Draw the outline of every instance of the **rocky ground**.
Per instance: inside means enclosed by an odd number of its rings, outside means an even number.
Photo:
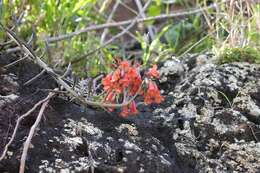
[[[260,65],[241,63],[218,65],[214,64],[209,54],[207,55],[190,55],[179,61],[173,58],[162,64],[160,70],[161,74],[160,85],[164,92],[165,102],[158,106],[146,107],[140,106],[140,115],[126,119],[120,118],[116,113],[110,114],[91,107],[85,109],[59,97],[53,99],[45,113],[39,129],[33,139],[28,155],[26,167],[27,172],[34,173],[38,172],[49,173],[89,172],[93,169],[95,173],[131,173],[135,172],[146,173],[211,173],[226,173],[241,172],[255,173],[260,172],[260,84]],[[45,97],[47,93],[39,90],[41,88],[55,88],[56,84],[46,75],[25,88],[22,84],[41,71],[38,67],[28,62],[24,62],[0,74],[0,153],[5,145],[12,132],[17,117],[29,110],[35,103]],[[22,145],[30,127],[34,122],[37,111],[23,121],[15,141],[11,146],[6,159],[0,162],[0,172],[14,173],[18,171]],[[0,60],[0,65],[7,64],[12,61],[13,57],[1,55]]]

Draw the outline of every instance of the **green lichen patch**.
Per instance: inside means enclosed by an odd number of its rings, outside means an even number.
[[[235,48],[224,48],[222,52],[220,54],[218,59],[218,63],[220,64],[236,62],[243,62],[256,63],[260,63],[260,50],[259,50],[256,48],[251,47],[247,47],[241,48],[237,47]]]

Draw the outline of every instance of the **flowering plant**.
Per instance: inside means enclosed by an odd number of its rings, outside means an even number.
[[[142,96],[145,104],[149,105],[153,103],[160,103],[165,99],[161,95],[159,90],[154,80],[159,78],[159,73],[157,69],[157,65],[155,65],[146,72],[141,75],[140,71],[140,65],[137,63],[131,64],[129,61],[117,59],[117,63],[116,63],[114,71],[106,75],[102,80],[102,84],[103,84],[106,95],[103,102],[110,103],[118,103],[119,99],[123,101],[123,103],[129,102],[129,104],[123,106],[120,115],[123,117],[128,117],[126,116],[137,114],[138,112],[135,100],[136,96]],[[115,108],[109,108],[109,111],[113,111]]]

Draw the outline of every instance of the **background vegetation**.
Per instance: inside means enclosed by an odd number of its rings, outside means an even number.
[[[6,26],[12,29],[27,41],[32,40],[30,44],[40,55],[45,52],[43,58],[51,65],[59,67],[66,67],[71,61],[73,66],[73,71],[82,77],[89,77],[110,71],[110,66],[115,56],[127,59],[136,59],[146,66],[163,61],[173,56],[181,56],[187,53],[202,53],[207,51],[211,51],[218,57],[220,63],[239,61],[259,62],[259,47],[260,31],[260,7],[259,2],[255,1],[237,0],[232,1],[180,0],[173,1],[167,0],[154,0],[150,2],[146,1],[125,0],[3,0],[1,3],[1,22]],[[134,21],[137,16],[140,19],[160,16],[164,16],[197,10],[197,12],[178,16],[161,18],[158,20],[150,20],[136,24],[115,40],[118,33],[120,35],[128,25],[122,25],[115,27],[109,27],[109,29],[91,29],[90,31],[76,34],[68,39],[50,42],[49,39],[81,30],[90,26],[97,26],[108,23],[113,23],[121,21],[126,21],[130,19]],[[12,47],[12,44],[3,44],[7,37],[1,33],[2,46],[7,46]],[[143,13],[139,6],[143,7],[148,3],[147,9]],[[114,41],[108,44],[105,43],[111,39]]]

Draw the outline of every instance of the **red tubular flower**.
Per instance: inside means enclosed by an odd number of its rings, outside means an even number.
[[[112,86],[111,79],[112,81],[112,76],[113,75],[109,74],[104,78],[103,77],[102,83],[104,87],[104,90],[107,91],[108,91],[112,90]]]
[[[135,78],[135,82],[133,83],[132,84],[131,89],[130,87],[129,94],[130,96],[134,96],[138,91],[141,86],[142,82],[143,81],[139,78]]]
[[[121,71],[119,69],[115,71],[112,76],[111,82],[115,82],[119,80],[121,77]]]
[[[130,115],[136,115],[138,112],[135,101],[133,101],[128,105],[123,107],[121,113],[119,114],[123,117],[128,117]]]
[[[130,67],[130,63],[127,61],[121,61],[120,63],[120,67],[122,70],[126,70]]]
[[[157,103],[157,104],[162,102],[165,99],[161,96],[160,91],[157,86],[154,82],[150,80],[148,83],[148,88],[144,96],[144,101],[146,104]]]
[[[124,106],[122,109],[122,112],[119,114],[123,117],[127,117],[129,115],[129,111],[128,106]]]
[[[159,78],[159,73],[157,69],[157,65],[153,65],[153,67],[148,70],[147,75],[150,77]]]
[[[113,92],[109,92],[105,100],[112,103],[113,101],[114,103],[115,98],[115,94]]]
[[[132,101],[129,106],[130,108],[130,113],[133,114],[133,115],[138,113],[138,112],[135,101]]]
[[[114,92],[110,91],[112,92],[109,92],[105,99],[105,101],[109,102],[110,103],[114,103],[115,99],[115,95],[116,96]],[[114,108],[108,108],[108,111],[112,112],[113,110],[114,112]]]
[[[130,68],[128,73],[128,77],[131,81],[129,91],[129,95],[133,96],[134,95],[135,95],[138,90],[141,86],[142,80],[140,75],[136,68]]]

